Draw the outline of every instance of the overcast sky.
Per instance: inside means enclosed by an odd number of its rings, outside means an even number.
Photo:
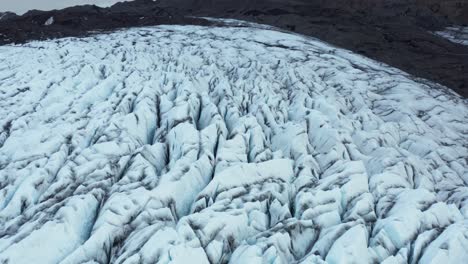
[[[93,4],[101,6],[108,6],[114,4],[114,3],[124,1],[122,0],[0,0],[0,12],[5,11],[10,11],[14,12],[18,14],[22,14],[29,10],[33,9],[46,10],[58,9],[62,8],[76,5],[81,4]]]

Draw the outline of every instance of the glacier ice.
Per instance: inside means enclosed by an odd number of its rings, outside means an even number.
[[[435,34],[447,39],[450,41],[464,45],[468,45],[468,27],[458,26],[451,26],[453,27],[448,27],[441,31],[436,31]]]
[[[468,259],[468,102],[445,88],[315,39],[250,24],[234,23],[226,27],[168,26],[136,28],[82,38],[69,38],[0,47],[0,263],[450,263]]]

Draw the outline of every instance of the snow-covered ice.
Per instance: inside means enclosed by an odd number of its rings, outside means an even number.
[[[69,38],[0,47],[0,263],[28,263],[457,263],[468,258],[468,102],[440,85],[412,77],[398,70],[314,39],[253,25],[237,26],[226,27],[164,26],[131,29],[83,38]]]
[[[455,43],[463,44],[464,45],[468,45],[468,27],[456,26],[452,26],[454,27],[447,27],[445,30],[436,32],[434,33],[449,40]]]

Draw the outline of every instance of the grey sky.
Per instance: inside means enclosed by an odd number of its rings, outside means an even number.
[[[71,6],[82,4],[93,4],[101,6],[108,6],[113,4],[117,2],[121,2],[124,0],[0,0],[0,12],[5,11],[10,11],[14,12],[18,14],[22,14],[29,10],[33,9],[46,10],[58,9],[66,7]]]

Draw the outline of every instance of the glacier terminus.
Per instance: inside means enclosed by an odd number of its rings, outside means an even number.
[[[16,264],[45,263],[386,263],[467,263],[468,253],[468,101],[441,85],[412,76],[402,71],[309,37],[255,24],[226,20],[225,26],[159,26],[134,28],[80,38],[66,38],[0,46],[0,263]]]

